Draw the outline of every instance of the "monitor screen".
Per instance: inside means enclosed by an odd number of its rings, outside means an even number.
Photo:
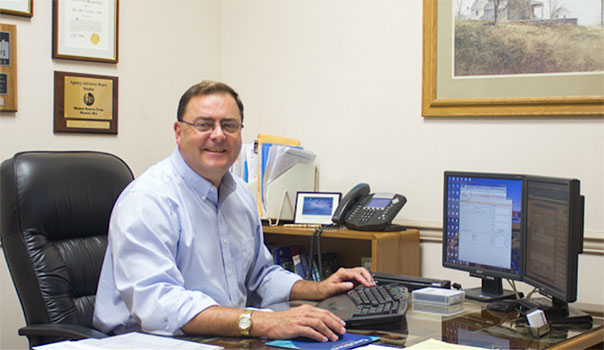
[[[584,200],[580,193],[580,182],[575,179],[568,179],[537,177],[528,177],[527,178],[527,218],[524,281],[538,288],[544,294],[558,299],[563,302],[572,302],[576,300],[577,294],[577,276],[578,254],[582,251],[583,239],[583,214]]]
[[[443,242],[443,266],[468,271],[473,275],[483,279],[482,289],[474,290],[465,289],[467,298],[488,301],[503,297],[501,283],[501,278],[521,280],[522,276],[524,219],[522,218],[523,200],[523,176],[516,175],[459,172],[445,171],[444,192]],[[492,289],[485,283],[495,283]]]

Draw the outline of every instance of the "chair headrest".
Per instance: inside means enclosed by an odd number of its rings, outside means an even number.
[[[28,152],[18,153],[11,159],[2,163],[2,181],[1,188],[4,193],[2,206],[7,205],[11,208],[2,208],[4,219],[12,216],[19,219],[12,223],[21,227],[12,227],[10,231],[2,234],[30,231],[46,235],[49,240],[55,240],[98,235],[106,235],[112,207],[120,193],[133,178],[132,172],[122,160],[115,156],[107,153],[87,151],[70,151],[66,152]],[[7,210],[17,215],[7,215]]]

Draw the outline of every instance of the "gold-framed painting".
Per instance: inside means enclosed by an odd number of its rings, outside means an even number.
[[[513,69],[464,73],[463,66],[474,68],[482,65],[483,61],[477,61],[475,57],[489,57],[481,54],[489,50],[466,52],[467,60],[463,62],[464,44],[461,29],[474,26],[474,33],[468,36],[481,39],[486,37],[492,30],[509,31],[519,28],[539,33],[559,25],[565,30],[579,28],[581,23],[568,17],[562,18],[538,18],[539,13],[529,13],[527,17],[536,17],[528,20],[521,20],[522,15],[505,12],[503,8],[495,9],[495,4],[516,4],[512,1],[423,0],[422,116],[427,117],[498,116],[604,116],[604,49],[589,47],[584,51],[595,51],[596,66],[579,72],[562,69],[540,72],[546,64],[529,65],[523,60],[511,65]],[[515,53],[517,47],[522,48],[524,41],[515,41],[504,53],[492,51],[491,57],[507,57],[514,53],[522,58],[522,53]],[[604,27],[591,31],[596,34],[595,45],[604,45]],[[537,34],[525,34],[521,39],[526,38]],[[558,42],[550,42],[550,46],[557,47]],[[543,56],[543,63],[552,58]],[[493,41],[490,45],[504,46]],[[480,10],[475,4],[483,4]],[[573,54],[578,55],[578,48]],[[547,16],[542,12],[541,17]],[[486,67],[496,66],[491,64]]]

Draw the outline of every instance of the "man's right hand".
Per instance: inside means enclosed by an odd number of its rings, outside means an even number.
[[[253,324],[251,332],[251,336],[264,336],[273,339],[289,339],[299,337],[306,337],[320,342],[335,341],[346,332],[345,326],[345,322],[330,312],[307,304],[282,311],[272,312],[254,311],[252,315]]]

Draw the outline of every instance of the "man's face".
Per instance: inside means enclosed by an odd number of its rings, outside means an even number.
[[[236,161],[242,145],[241,136],[241,127],[234,132],[229,133],[222,129],[221,123],[230,121],[241,125],[241,118],[238,106],[233,97],[227,93],[216,93],[207,95],[199,95],[191,98],[186,108],[183,118],[184,122],[194,123],[205,122],[215,126],[212,130],[202,132],[192,125],[177,121],[174,125],[175,134],[180,153],[187,164],[200,175],[213,183],[216,187],[220,185],[222,178],[228,171],[231,165]]]

